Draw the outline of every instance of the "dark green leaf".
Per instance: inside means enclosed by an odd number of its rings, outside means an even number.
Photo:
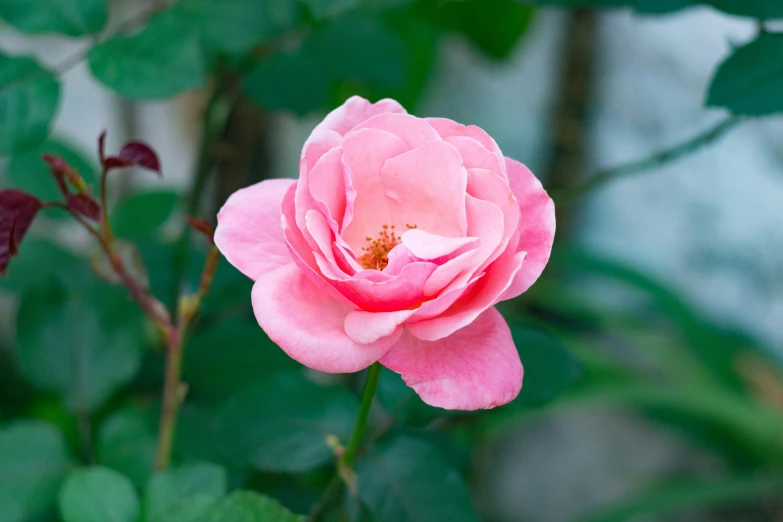
[[[106,0],[3,0],[0,4],[0,16],[12,25],[23,31],[31,33],[41,33],[54,32],[72,36],[79,36],[100,32],[106,22],[107,16],[107,9]]]
[[[0,522],[25,522],[31,518],[49,509],[54,503],[59,489],[70,467],[69,459],[60,433],[48,424],[40,422],[18,422],[0,427],[0,507]]]
[[[11,57],[0,53],[0,156],[12,154],[40,144],[47,138],[50,124],[55,114],[59,100],[60,88],[58,80],[35,60],[27,57]]]
[[[679,511],[698,509],[714,509],[720,507],[736,506],[741,503],[758,502],[767,499],[774,499],[775,495],[783,492],[783,478],[779,477],[740,476],[671,483],[652,488],[628,499],[623,500],[615,505],[603,509],[598,513],[582,517],[578,520],[585,522],[624,522],[642,516],[665,515],[670,516]]]
[[[169,520],[169,516],[163,516],[170,510],[180,510],[191,497],[198,496],[203,499],[205,495],[216,499],[226,493],[226,474],[223,468],[210,464],[192,464],[187,466],[162,472],[153,476],[146,489],[145,498],[145,512],[146,520]],[[198,506],[204,506],[204,500],[197,500]]]
[[[141,337],[143,333],[139,313],[122,288],[100,286],[92,292],[77,295],[57,286],[49,284],[30,288],[23,294],[17,318],[17,359],[23,373],[31,383],[42,389],[58,393],[72,410],[90,411],[101,404],[118,388],[133,378],[139,367],[143,348]]]
[[[522,390],[514,402],[527,405],[540,405],[552,399],[560,392],[567,388],[579,375],[579,366],[577,362],[560,343],[552,336],[542,331],[532,329],[520,324],[510,323],[512,335],[524,368],[524,377]]]
[[[397,436],[386,443],[377,445],[371,454],[361,460],[357,467],[357,477],[360,498],[369,508],[378,522],[438,521],[461,522],[474,522],[478,519],[471,505],[469,492],[458,471],[450,466],[435,447],[423,440],[407,436]]]
[[[171,10],[172,15],[185,25],[195,28],[207,48],[230,53],[241,53],[247,51],[260,42],[291,28],[298,22],[299,8],[294,0],[259,1],[255,0],[180,0]]]
[[[703,3],[725,12],[731,14],[761,19],[774,19],[783,18],[783,3],[778,0],[702,0]]]
[[[406,424],[421,425],[428,423],[444,411],[425,404],[412,388],[406,385],[399,374],[383,368],[379,381],[377,392],[378,399],[388,413],[392,415],[399,421]]]
[[[110,469],[97,467],[74,471],[68,478],[59,496],[60,513],[64,522],[137,522],[140,512],[139,500],[132,484],[126,477]]]
[[[783,66],[783,34],[764,33],[754,41],[738,49],[725,61],[718,68],[709,89],[707,105],[723,107],[738,115],[756,116],[775,113],[783,111]]]
[[[198,522],[204,515],[210,507],[214,505],[217,499],[215,496],[208,494],[195,494],[179,501],[174,504],[155,517],[146,519],[146,522]]]
[[[334,457],[333,451],[327,444],[327,435],[335,435],[344,439],[350,432],[358,407],[355,396],[345,389],[337,386],[328,387],[316,385],[298,373],[282,373],[275,375],[240,393],[230,401],[221,420],[222,434],[221,440],[227,457],[237,465],[253,466],[261,470],[295,472],[305,471],[326,463]]]
[[[359,6],[362,0],[302,0],[309,8],[315,18],[329,18],[343,13]]]
[[[151,191],[136,194],[118,204],[112,213],[111,218],[112,228],[117,236],[134,241],[148,238],[164,225],[176,208],[179,197],[177,193],[170,191]]]
[[[197,522],[302,522],[304,518],[292,513],[272,499],[251,491],[237,491],[215,503],[204,515],[199,518]]]
[[[515,47],[525,32],[533,15],[533,9],[515,0],[462,0],[448,3],[433,1],[425,4],[428,17],[436,24],[465,36],[475,47],[485,54],[496,59],[506,58]]]
[[[635,0],[634,7],[638,12],[653,14],[661,14],[673,12],[684,8],[696,5],[697,0]]]
[[[84,178],[87,184],[93,187],[97,185],[98,176],[97,167],[74,147],[60,140],[52,139],[39,146],[14,155],[9,163],[7,171],[9,184],[13,187],[33,194],[43,201],[62,201],[62,196],[51,173],[48,165],[42,159],[43,153],[61,157]],[[44,209],[45,216],[60,219],[70,217],[67,213],[58,209]]]
[[[50,280],[77,287],[92,277],[85,259],[81,259],[50,241],[36,237],[28,237],[20,248],[18,257],[9,266],[7,278],[0,278],[0,288],[12,292],[21,293],[29,287],[38,284],[43,280]]]
[[[120,472],[130,478],[136,486],[143,486],[153,473],[156,447],[156,436],[145,415],[131,410],[124,410],[116,413],[106,420],[99,431],[97,443],[98,462],[102,465]]]
[[[184,377],[195,393],[204,392],[217,396],[224,396],[280,371],[297,369],[301,366],[290,358],[276,345],[272,342],[255,322],[232,320],[218,322],[207,330],[194,333],[185,351],[184,366]]]
[[[103,83],[123,96],[140,99],[157,99],[170,97],[185,91],[202,87],[206,83],[207,66],[199,38],[194,29],[176,18],[170,11],[155,16],[141,32],[132,36],[118,35],[93,47],[88,55],[88,64],[93,74]]]

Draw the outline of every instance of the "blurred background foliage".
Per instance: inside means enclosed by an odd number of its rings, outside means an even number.
[[[29,55],[0,50],[0,183],[52,200],[58,196],[41,154],[62,155],[94,187],[98,176],[95,155],[49,133],[63,96],[59,77],[85,60],[92,77],[128,103],[149,103],[197,91],[197,156],[185,186],[156,188],[129,175],[116,181],[111,221],[137,274],[171,310],[180,291],[196,289],[206,246],[185,228],[182,214],[211,217],[230,191],[265,177],[272,155],[270,116],[280,111],[301,117],[322,114],[355,93],[372,99],[395,97],[413,113],[432,78],[446,39],[459,38],[493,63],[501,64],[521,46],[541,7],[564,7],[569,27],[558,103],[552,115],[553,152],[548,169],[539,173],[558,203],[560,233],[550,267],[530,292],[500,308],[509,322],[525,368],[524,390],[512,404],[487,412],[447,412],[427,406],[392,372],[383,371],[368,440],[356,469],[358,490],[342,504],[325,502],[335,458],[333,435],[345,443],[356,415],[361,376],[324,376],[305,370],[275,347],[255,323],[249,303],[251,283],[223,261],[198,322],[187,343],[183,371],[189,389],[177,431],[174,470],[153,474],[164,346],[155,330],[112,279],[91,242],[68,226],[56,209],[46,209],[0,284],[0,522],[298,521],[294,513],[327,519],[389,522],[502,520],[494,509],[492,450],[522,426],[534,426],[552,416],[620,409],[675,435],[698,457],[674,474],[644,477],[644,488],[579,515],[575,521],[670,520],[777,520],[782,516],[783,470],[783,367],[775,350],[751,334],[730,328],[693,307],[677,290],[629,265],[582,250],[572,239],[579,196],[598,184],[661,165],[709,144],[743,119],[783,111],[783,36],[768,27],[768,21],[783,16],[781,0],[415,0],[187,0],[134,3],[103,0],[1,0],[0,19],[28,39],[54,34],[85,42],[76,53],[53,65]],[[758,37],[736,48],[716,70],[704,97],[708,105],[726,109],[730,116],[708,132],[641,162],[579,178],[583,120],[591,74],[589,32],[599,8],[630,8],[642,15],[674,13],[698,4],[757,21]]]

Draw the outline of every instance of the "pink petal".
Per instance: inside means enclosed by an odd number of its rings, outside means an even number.
[[[335,132],[342,136],[358,125],[376,115],[387,113],[406,113],[405,109],[397,102],[391,99],[384,99],[379,101],[374,104],[363,98],[358,96],[351,96],[345,103],[328,114],[320,124],[316,127],[314,132],[327,129]]]
[[[386,196],[381,174],[381,168],[387,160],[408,150],[407,145],[397,137],[387,132],[373,129],[352,131],[345,139],[343,146],[343,160],[350,175],[352,185],[356,193],[352,208],[353,217],[343,230],[342,237],[357,254],[367,243],[366,237],[376,238],[384,225],[393,225],[389,201]]]
[[[300,172],[309,172],[324,154],[342,143],[342,135],[330,129],[320,129],[316,128],[311,134],[304,145],[301,155],[299,168]]]
[[[355,127],[352,132],[362,129],[376,129],[388,132],[398,137],[406,143],[409,149],[414,149],[432,141],[442,141],[439,135],[426,120],[408,114],[390,113],[380,114],[368,119]]]
[[[509,184],[519,203],[520,215],[518,228],[519,240],[517,251],[523,251],[527,253],[523,267],[518,273],[507,290],[499,297],[498,301],[506,300],[517,296],[526,291],[540,276],[549,259],[553,243],[556,225],[554,203],[533,173],[522,164],[510,158],[505,158],[509,177]]]
[[[494,303],[507,289],[522,266],[525,258],[525,252],[514,252],[510,249],[502,254],[495,262],[490,265],[470,292],[465,293],[447,310],[435,317],[415,323],[409,322],[408,327],[411,334],[421,339],[433,341],[447,337],[456,331],[467,326]],[[445,294],[441,298],[446,298]]]
[[[476,168],[481,168],[492,171],[505,178],[505,167],[502,155],[491,152],[475,139],[464,136],[452,136],[443,139],[448,143],[454,146],[460,153],[463,159],[464,165],[467,169]]]
[[[478,238],[472,237],[461,237],[453,238],[436,235],[421,229],[406,230],[402,235],[402,244],[406,246],[413,255],[420,259],[433,260],[453,253],[458,250],[471,247],[475,248],[479,243]]]
[[[497,310],[490,308],[479,316],[469,325],[457,331],[450,336],[434,342],[421,340],[405,332],[400,340],[380,359],[383,365],[400,374],[406,383],[416,391],[425,403],[447,409],[472,410],[492,408],[512,401],[518,394],[522,386],[523,368],[506,322]]]
[[[464,125],[446,118],[427,118],[428,123],[435,129],[444,140],[453,137],[465,137],[470,138],[481,144],[486,150],[497,157],[501,170],[498,174],[506,175],[504,157],[500,149],[494,139],[480,127],[473,125]],[[467,163],[472,162],[472,158],[468,157]]]
[[[253,309],[259,324],[271,339],[291,357],[308,367],[330,373],[344,373],[355,372],[365,368],[382,357],[401,336],[402,328],[398,328],[389,335],[371,343],[356,343],[345,334],[344,321],[351,310],[332,299],[314,286],[296,265],[288,265],[271,272],[256,281],[252,293]]]
[[[361,311],[351,311],[346,318],[344,323],[346,334],[354,341],[360,343],[371,343],[394,333],[404,322],[409,317],[414,313],[411,309],[393,312],[381,312],[377,313]]]
[[[503,212],[503,227],[502,238],[494,251],[483,263],[478,269],[481,270],[496,258],[505,250],[509,240],[518,226],[520,214],[519,205],[506,180],[492,171],[477,168],[468,170],[468,179],[467,190],[470,195],[476,198],[492,203]]]
[[[346,207],[346,197],[345,174],[342,159],[343,152],[341,147],[335,147],[322,156],[313,168],[308,174],[309,187],[312,195],[315,200],[324,204],[330,218],[338,223],[342,222]]]
[[[462,165],[462,158],[454,147],[442,141],[433,141],[411,151],[389,159],[381,169],[382,184],[391,214],[398,231],[405,231],[406,224],[413,225],[432,234],[448,237],[464,237],[467,230],[467,222],[465,206],[465,194],[467,183],[467,174]]]
[[[218,223],[214,237],[215,243],[228,261],[244,274],[254,280],[279,267],[292,263],[292,259],[287,248],[281,226],[281,208],[284,195],[296,182],[291,179],[272,179],[261,182],[239,190],[230,196],[217,215]]]
[[[475,268],[476,264],[475,260],[481,247],[480,240],[475,248],[461,253],[457,256],[441,265],[435,270],[425,284],[424,289],[424,293],[425,297],[431,297],[443,292],[450,284],[454,289],[458,286],[464,286],[465,282],[471,278],[467,275],[474,273],[470,268]],[[464,273],[464,277],[457,282],[457,277]]]

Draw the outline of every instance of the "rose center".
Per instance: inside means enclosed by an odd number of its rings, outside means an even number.
[[[382,270],[388,266],[389,259],[388,258],[389,252],[401,242],[401,235],[396,234],[394,225],[382,225],[382,228],[376,238],[370,237],[366,237],[367,245],[362,247],[363,254],[357,260],[361,266],[367,269],[371,269]],[[407,229],[416,229],[417,225],[410,225],[406,224]]]

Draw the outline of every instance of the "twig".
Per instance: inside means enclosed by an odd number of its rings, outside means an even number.
[[[642,173],[674,161],[693,153],[716,141],[744,120],[736,117],[728,117],[713,127],[676,146],[660,151],[646,158],[600,171],[579,184],[559,192],[555,192],[554,196],[558,203],[569,203],[575,198],[589,191],[618,179]]]

